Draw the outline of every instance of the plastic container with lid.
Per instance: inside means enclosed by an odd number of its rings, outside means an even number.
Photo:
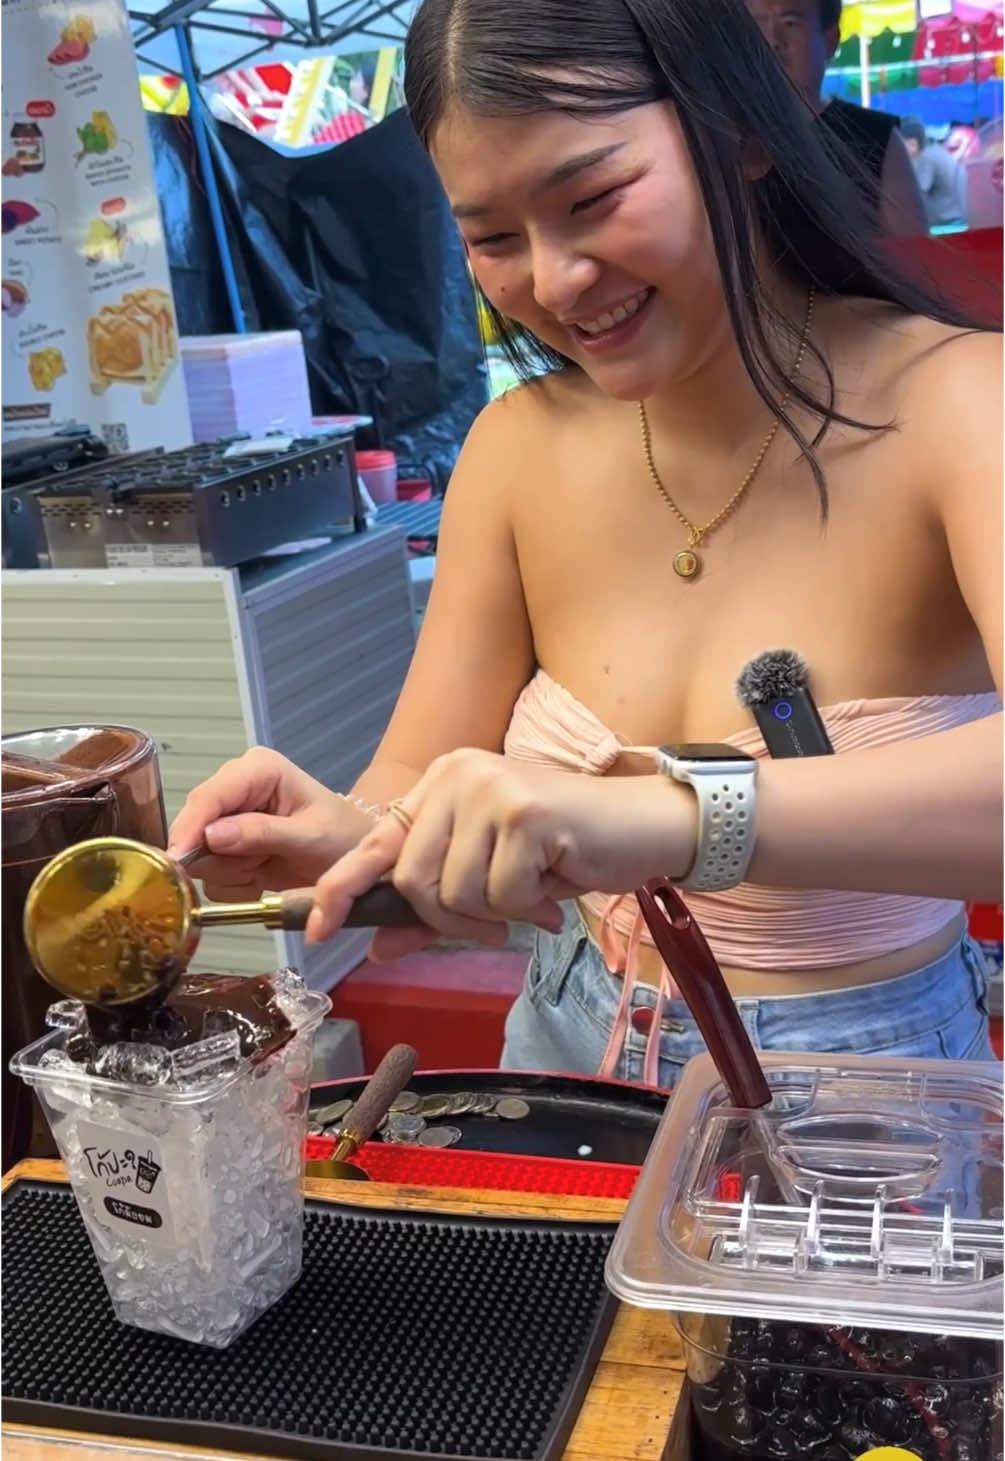
[[[356,452],[356,464],[358,473],[374,503],[379,506],[396,500],[397,469],[395,453],[389,450],[367,450]]]
[[[1002,1071],[997,1064],[773,1053],[760,1057],[774,1096],[758,1135],[749,1113],[734,1107],[709,1056],[689,1062],[658,1130],[607,1261],[608,1286],[625,1302],[672,1311],[684,1341],[701,1461],[858,1461],[886,1454],[900,1461],[998,1461],[1002,1456],[1003,1200]],[[782,1197],[776,1175],[781,1168],[792,1200]]]

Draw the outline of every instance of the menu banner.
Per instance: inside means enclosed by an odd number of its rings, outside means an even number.
[[[126,9],[114,0],[3,0],[2,155],[2,335],[4,440],[47,435],[71,425],[86,426],[117,452],[188,445],[192,440],[164,238]]]

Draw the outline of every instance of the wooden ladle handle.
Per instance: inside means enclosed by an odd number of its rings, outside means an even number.
[[[355,899],[343,926],[353,928],[412,927],[422,923],[415,911],[399,891],[389,882],[381,882]],[[288,930],[303,930],[314,902],[314,891],[310,888],[288,890],[281,895],[280,913],[281,927]]]

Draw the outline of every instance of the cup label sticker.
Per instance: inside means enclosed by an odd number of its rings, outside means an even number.
[[[77,1128],[86,1167],[85,1181],[92,1199],[95,1218],[121,1238],[134,1242],[141,1236],[150,1243],[165,1247],[174,1241],[166,1178],[158,1141],[147,1134],[122,1128],[112,1128],[81,1122]]]

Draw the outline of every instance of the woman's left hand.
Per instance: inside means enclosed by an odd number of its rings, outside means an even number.
[[[480,750],[459,750],[437,759],[410,792],[396,804],[404,816],[387,815],[319,880],[306,935],[308,943],[330,937],[343,923],[352,900],[387,875],[414,907],[423,928],[379,931],[375,944],[377,957],[394,958],[442,936],[500,944],[506,940],[506,920],[528,921],[556,932],[563,922],[558,902],[592,891],[629,892],[654,875],[682,876],[690,865],[696,837],[696,805],[689,791],[656,775],[600,778],[531,766]]]

